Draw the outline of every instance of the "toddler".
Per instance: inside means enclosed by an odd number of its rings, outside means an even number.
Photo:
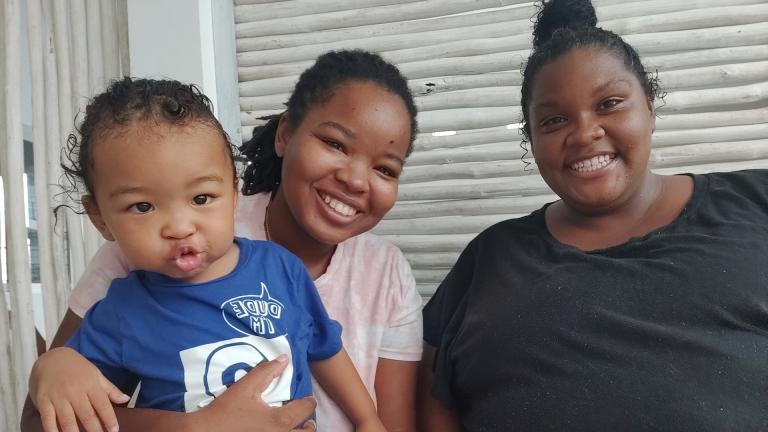
[[[112,283],[105,298],[91,309],[68,344],[94,363],[108,379],[127,393],[140,382],[136,406],[191,412],[207,404],[257,364],[285,355],[292,361],[283,373],[264,393],[263,399],[272,405],[311,394],[311,372],[360,430],[383,430],[372,401],[341,344],[339,324],[329,318],[302,261],[275,243],[234,238],[234,214],[238,196],[233,154],[225,133],[211,112],[209,100],[194,87],[174,81],[123,78],[89,103],[79,137],[72,135],[68,141],[66,174],[84,187],[83,206],[92,222],[106,240],[116,242],[137,270]]]

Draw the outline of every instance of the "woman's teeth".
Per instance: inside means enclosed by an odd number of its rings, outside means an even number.
[[[581,173],[595,171],[603,168],[609,164],[614,158],[615,160],[615,155],[611,155],[603,154],[604,155],[595,156],[589,159],[577,162],[571,165],[571,169]]]
[[[328,195],[324,195],[323,199],[326,204],[336,212],[344,216],[351,216],[356,215],[357,211],[351,207],[333,198]]]

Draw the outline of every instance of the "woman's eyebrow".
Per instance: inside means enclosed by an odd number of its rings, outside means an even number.
[[[630,82],[625,79],[614,79],[606,82],[598,86],[592,91],[594,95],[614,86],[622,85],[623,86],[629,86]]]
[[[396,154],[392,152],[387,152],[385,155],[386,157],[395,161],[401,165],[402,166],[406,165],[405,164],[405,160]]]
[[[352,131],[340,124],[336,122],[332,121],[328,121],[321,123],[320,126],[327,126],[338,130],[342,133],[348,137],[353,138],[355,137],[355,135]]]
[[[531,109],[532,110],[537,110],[547,108],[552,108],[557,106],[557,102],[553,100],[549,100],[534,104]]]

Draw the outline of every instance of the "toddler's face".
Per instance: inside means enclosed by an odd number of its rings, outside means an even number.
[[[233,246],[235,209],[237,193],[229,151],[220,133],[212,127],[198,124],[185,126],[159,125],[149,122],[140,122],[107,134],[93,142],[93,168],[94,200],[86,205],[92,221],[107,240],[117,241],[126,256],[136,267],[191,282],[202,282],[227,274],[237,262],[237,250]]]

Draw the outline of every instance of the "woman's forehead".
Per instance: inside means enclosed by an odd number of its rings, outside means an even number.
[[[609,50],[597,47],[582,47],[571,50],[546,64],[538,71],[535,77],[532,95],[534,100],[533,106],[539,102],[535,99],[566,93],[573,93],[574,91],[593,92],[616,85],[631,85],[639,82],[632,72],[628,69],[621,58]]]
[[[354,125],[346,124],[352,122],[363,123],[357,126],[380,126],[380,124],[398,124],[407,123],[410,127],[410,116],[406,106],[401,97],[376,83],[370,82],[351,82],[337,87],[330,98],[322,104],[317,105],[306,114],[318,123],[327,122],[336,122],[352,130]]]

